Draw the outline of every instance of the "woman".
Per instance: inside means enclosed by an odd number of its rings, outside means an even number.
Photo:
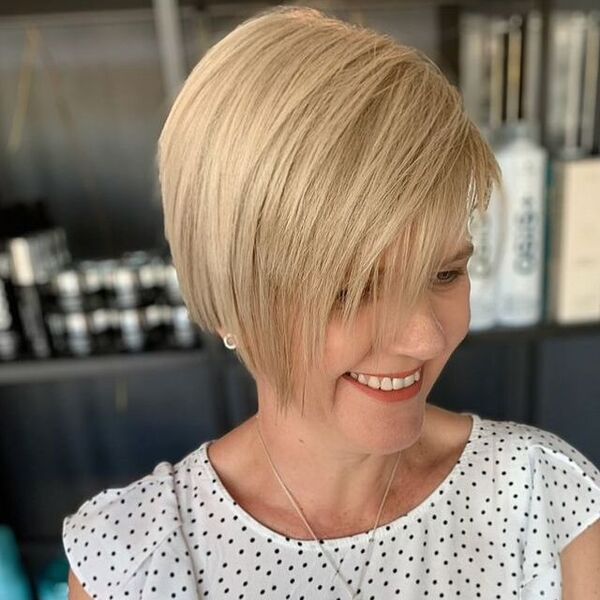
[[[189,76],[168,117],[159,141],[159,168],[167,237],[191,318],[207,331],[220,334],[256,378],[259,412],[219,439],[207,441],[175,465],[160,462],[152,473],[124,488],[104,490],[64,519],[63,539],[71,567],[71,598],[282,598],[523,598],[556,597],[562,584],[569,598],[583,598],[577,585],[598,586],[600,472],[566,441],[537,427],[448,411],[427,403],[427,396],[450,356],[468,333],[470,286],[466,267],[472,248],[468,226],[474,210],[484,211],[499,170],[490,148],[463,110],[459,93],[426,56],[383,35],[301,7],[276,7],[246,21],[209,50]]]

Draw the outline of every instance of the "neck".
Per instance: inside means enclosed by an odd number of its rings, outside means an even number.
[[[420,429],[415,435],[407,436],[403,447],[383,450],[358,449],[329,431],[305,420],[281,419],[271,411],[261,409],[256,417],[247,422],[251,454],[255,457],[253,471],[260,482],[261,496],[268,499],[275,510],[300,518],[273,470],[267,452],[276,470],[317,535],[316,525],[321,524],[328,529],[355,524],[364,531],[373,526],[393,472],[393,479],[378,524],[385,523],[386,509],[393,509],[398,492],[403,486],[399,485],[424,457],[424,437]],[[260,433],[264,441],[264,447],[261,441]]]

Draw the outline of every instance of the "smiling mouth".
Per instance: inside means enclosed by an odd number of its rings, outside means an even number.
[[[355,372],[347,372],[343,375],[350,377],[364,385],[368,385],[369,381],[373,378],[380,384],[379,388],[384,380],[392,381],[395,389],[399,389],[399,387],[408,387],[423,377],[424,365],[421,365],[420,367],[414,370],[391,375],[383,374],[370,374]]]
[[[383,388],[373,387],[360,382],[349,374],[344,374],[343,378],[353,386],[367,396],[386,403],[394,403],[397,401],[408,400],[417,396],[422,388],[422,377],[408,385],[398,388],[387,389]],[[388,383],[385,388],[389,387]]]

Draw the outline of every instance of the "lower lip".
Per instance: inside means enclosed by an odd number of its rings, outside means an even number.
[[[411,386],[398,390],[385,391],[385,390],[374,389],[357,381],[348,374],[344,374],[342,378],[348,381],[365,394],[377,400],[388,402],[396,402],[404,400],[409,400],[418,394],[421,388],[423,377],[423,373],[421,370],[421,377],[419,381],[414,382]]]

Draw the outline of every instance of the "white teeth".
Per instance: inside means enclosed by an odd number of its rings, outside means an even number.
[[[411,385],[415,382],[414,374],[412,374],[404,379],[404,383],[405,387],[407,387]]]
[[[392,380],[391,378],[386,377],[381,380],[380,390],[381,389],[387,391],[389,391],[393,389]]]
[[[375,389],[379,389],[380,387],[380,381],[377,377],[371,376],[370,375],[367,385],[372,388]]]
[[[368,376],[350,371],[349,375],[360,383],[368,386],[374,389],[381,389],[386,391],[397,390],[413,385],[413,383],[420,380],[421,374],[420,368],[418,371],[404,378],[395,378],[385,377],[381,379],[374,376]]]

